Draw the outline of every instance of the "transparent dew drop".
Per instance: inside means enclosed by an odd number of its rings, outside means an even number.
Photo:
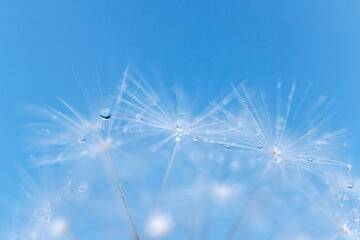
[[[354,183],[350,182],[348,184],[348,189],[350,189],[350,190],[354,188]]]
[[[102,108],[100,111],[100,116],[102,120],[108,120],[110,119],[112,115],[111,114],[111,110],[108,108]]]
[[[78,139],[79,142],[81,143],[86,141],[86,138],[84,136],[80,136]]]
[[[263,150],[263,146],[257,146],[257,149],[261,150],[262,148]]]
[[[86,182],[82,182],[78,187],[77,190],[80,192],[85,192],[86,191],[88,187],[88,183],[85,181]]]
[[[280,81],[278,84],[277,82],[277,88],[280,89],[282,85],[281,85]]]
[[[42,218],[42,222],[47,223],[51,222],[50,221],[50,216],[46,214],[46,216],[45,214]]]
[[[313,162],[313,158],[312,157],[308,157],[307,160],[308,162],[312,163]]]
[[[228,150],[232,147],[230,145],[226,145],[224,146],[226,150]]]
[[[353,220],[356,222],[360,222],[360,217],[358,213],[357,214],[353,216]]]
[[[187,117],[183,115],[179,115],[175,120],[174,123],[175,129],[179,132],[183,132],[188,126],[188,121]]]
[[[144,121],[143,120],[143,115],[141,114],[136,114],[135,120],[138,122]]]
[[[352,166],[349,164],[345,167],[347,167],[347,170],[351,170]]]
[[[59,201],[62,201],[64,198],[63,194],[60,194],[58,198]]]
[[[344,195],[343,198],[345,201],[348,201],[349,199],[348,195]]]
[[[194,140],[192,141],[198,141],[199,139],[199,135],[194,135],[192,139]]]

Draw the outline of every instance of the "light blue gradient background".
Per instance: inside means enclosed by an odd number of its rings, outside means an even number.
[[[74,76],[73,71],[92,94],[98,92],[98,78],[104,93],[113,93],[124,69],[129,64],[130,68],[140,73],[153,85],[160,81],[168,88],[176,83],[182,86],[202,104],[221,97],[231,90],[230,83],[237,84],[246,78],[268,89],[273,86],[275,94],[276,80],[281,77],[283,82],[289,84],[294,77],[302,88],[312,81],[311,94],[324,94],[336,98],[340,112],[336,117],[335,124],[349,128],[354,171],[359,173],[360,116],[360,2],[355,0],[303,1],[286,0],[278,1],[90,1],[15,1],[0,1],[0,162],[0,196],[16,182],[13,173],[13,163],[27,159],[29,154],[25,149],[28,136],[24,132],[24,125],[36,121],[36,117],[25,111],[26,104],[60,106],[55,96],[60,96],[81,109],[86,104]]]

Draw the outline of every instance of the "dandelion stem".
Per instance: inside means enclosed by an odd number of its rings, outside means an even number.
[[[238,216],[228,232],[225,239],[226,239],[230,240],[234,238],[236,232],[239,227],[242,220],[249,206],[251,201],[253,198],[256,191],[260,185],[266,174],[270,168],[272,161],[270,161],[267,165],[267,166],[257,181],[250,194],[247,199]]]
[[[120,193],[124,207],[125,207],[128,218],[130,222],[132,228],[134,232],[136,240],[140,240],[140,238],[138,234],[137,230],[133,221],[129,210],[126,203],[125,198],[123,194],[121,185],[117,176],[114,165],[112,159],[108,150],[106,150],[106,154],[109,160],[112,170],[114,176],[116,180],[118,189]]]
[[[176,143],[173,150],[171,157],[171,158],[168,164],[167,169],[163,178],[159,193],[158,194],[156,202],[154,208],[153,212],[155,212],[157,209],[159,205],[161,198],[163,192],[169,175],[171,169],[176,153],[179,142],[180,141],[176,141]]]
[[[340,236],[341,236],[342,233],[338,233],[340,234],[337,234],[330,238],[329,240],[334,240],[338,238]]]

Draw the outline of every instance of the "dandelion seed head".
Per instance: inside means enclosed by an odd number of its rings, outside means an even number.
[[[350,230],[348,225],[346,224],[344,224],[341,228],[341,232],[346,235],[350,233]]]
[[[281,150],[277,147],[274,147],[271,151],[272,158],[273,157],[277,157],[280,153],[281,155]]]

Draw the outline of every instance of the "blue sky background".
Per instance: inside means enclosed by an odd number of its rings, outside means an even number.
[[[282,0],[276,1],[89,1],[15,1],[0,1],[0,176],[3,183],[11,178],[11,168],[14,162],[26,159],[30,153],[24,150],[27,143],[23,126],[37,119],[26,111],[26,104],[60,106],[55,96],[62,97],[80,108],[86,105],[73,73],[77,75],[86,88],[96,96],[99,80],[104,93],[113,93],[124,69],[129,64],[131,69],[140,73],[154,86],[159,80],[166,88],[178,83],[202,104],[223,96],[231,90],[230,84],[240,82],[246,78],[267,89],[275,89],[277,79],[282,78],[285,84],[296,78],[300,89],[312,82],[312,94],[324,94],[336,98],[340,111],[334,123],[350,128],[352,146],[351,151],[356,170],[359,166],[360,123],[360,2],[353,0],[340,0],[318,1],[311,0],[297,1]]]

